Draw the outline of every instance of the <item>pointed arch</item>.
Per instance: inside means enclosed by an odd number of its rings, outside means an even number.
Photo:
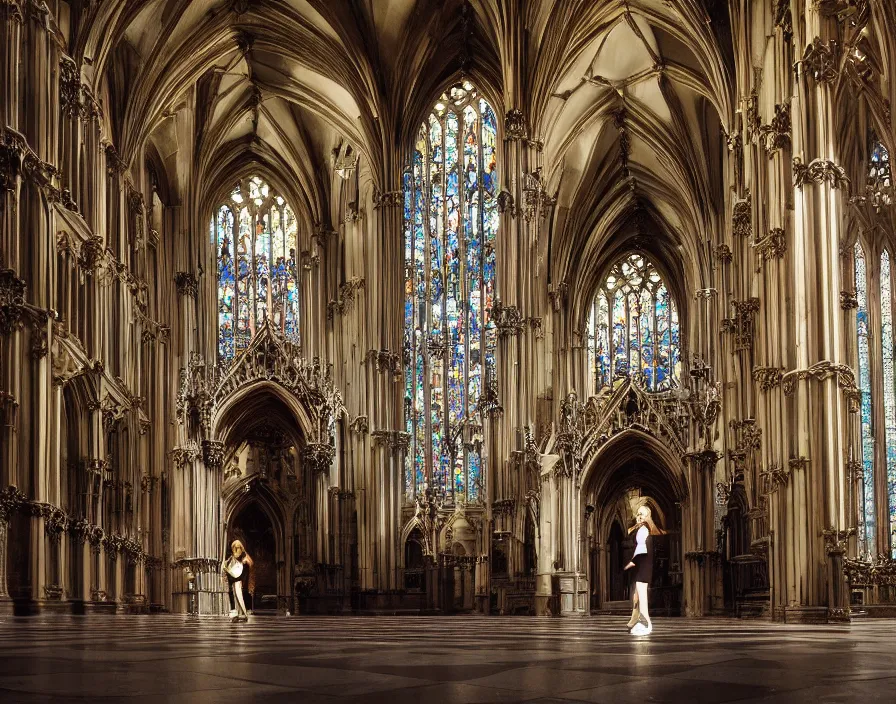
[[[251,338],[266,319],[287,339],[299,344],[299,328],[298,224],[294,212],[285,199],[257,175],[239,181],[229,196],[219,205],[211,222],[211,233],[217,252],[218,358],[227,363],[236,355],[248,348]]]
[[[676,302],[668,288],[661,273],[646,254],[636,252],[625,255],[611,267],[594,297],[588,322],[589,365],[595,394],[604,387],[612,387],[618,379],[633,378],[652,392],[671,389],[678,384],[681,355],[680,344],[680,324]]]

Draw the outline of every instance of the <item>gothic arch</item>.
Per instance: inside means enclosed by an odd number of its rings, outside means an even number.
[[[650,463],[657,468],[673,492],[673,500],[677,502],[685,500],[688,495],[687,478],[683,462],[676,456],[672,450],[653,435],[638,429],[629,428],[615,435],[600,446],[582,472],[581,482],[583,489],[591,486],[594,493],[603,493],[609,489],[608,483],[619,468],[631,460],[642,460]],[[586,444],[593,444],[598,438],[586,439]]]
[[[224,547],[226,553],[229,549],[229,544],[226,533],[232,530],[234,521],[246,508],[255,503],[269,520],[273,529],[276,542],[277,559],[281,562],[285,560],[285,549],[284,540],[287,528],[280,500],[276,496],[263,481],[253,478],[246,482],[234,483],[224,489],[222,496],[224,511],[225,540]]]
[[[311,414],[301,401],[287,389],[277,382],[263,380],[254,382],[233,392],[222,401],[213,417],[212,427],[213,435],[226,444],[239,440],[236,436],[241,425],[254,416],[273,400],[279,406],[288,410],[290,418],[295,421],[303,439],[309,441],[316,436],[316,429]]]

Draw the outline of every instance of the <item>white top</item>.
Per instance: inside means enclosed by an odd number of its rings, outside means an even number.
[[[634,553],[635,556],[647,553],[646,541],[650,531],[646,525],[642,525],[638,530],[636,536],[636,547]]]

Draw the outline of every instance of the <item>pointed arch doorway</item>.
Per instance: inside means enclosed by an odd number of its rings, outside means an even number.
[[[634,524],[634,515],[640,505],[648,505],[656,523],[666,534],[654,538],[654,574],[650,589],[651,615],[681,615],[683,588],[682,572],[683,560],[681,535],[682,515],[680,501],[683,495],[683,474],[668,452],[659,451],[657,439],[637,431],[625,431],[611,440],[598,454],[592,466],[583,478],[582,495],[585,522],[583,533],[587,553],[585,561],[591,592],[591,610],[606,613],[630,612],[632,584],[624,568],[631,558],[634,548],[634,536],[628,531]]]

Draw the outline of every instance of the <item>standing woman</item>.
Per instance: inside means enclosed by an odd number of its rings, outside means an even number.
[[[247,621],[248,617],[244,599],[244,585],[248,586],[251,591],[252,586],[252,572],[254,564],[251,558],[246,552],[240,540],[234,540],[231,545],[231,556],[222,564],[222,570],[228,585],[228,592],[230,604],[230,615],[232,622]]]
[[[632,616],[627,625],[632,635],[649,635],[652,631],[652,623],[649,615],[648,600],[648,588],[652,579],[653,561],[652,536],[661,533],[652,520],[650,508],[642,505],[638,510],[636,516],[636,524],[629,532],[636,531],[636,545],[632,560],[626,565],[625,570],[634,569],[633,580],[635,584],[635,589],[633,593],[633,607]],[[642,618],[646,621],[646,625],[641,622]]]

